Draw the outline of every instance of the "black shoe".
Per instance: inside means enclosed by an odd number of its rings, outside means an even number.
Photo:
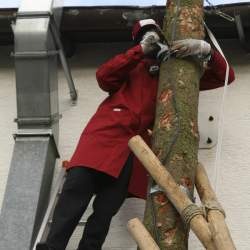
[[[51,248],[45,243],[38,243],[36,246],[36,250],[52,250],[52,248]]]

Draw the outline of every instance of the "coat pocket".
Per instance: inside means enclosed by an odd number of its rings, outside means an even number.
[[[136,115],[132,113],[129,109],[117,106],[118,107],[114,106],[116,107],[102,108],[98,109],[94,116],[92,118],[87,125],[84,131],[84,133],[89,134],[90,132],[93,136],[94,133],[101,135],[112,136],[112,137],[121,136],[121,137],[125,135],[126,134],[134,134],[138,132],[139,126],[139,120]]]

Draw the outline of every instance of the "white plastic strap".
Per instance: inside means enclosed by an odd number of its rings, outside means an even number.
[[[218,182],[219,169],[219,165],[221,160],[222,144],[223,138],[224,118],[224,105],[226,98],[227,90],[229,75],[229,65],[224,54],[215,37],[211,31],[207,26],[205,22],[204,25],[207,31],[209,37],[215,47],[220,53],[223,57],[225,61],[226,65],[226,70],[224,86],[223,91],[222,99],[220,107],[219,116],[218,141],[216,151],[214,175],[214,186],[215,192],[217,192]]]

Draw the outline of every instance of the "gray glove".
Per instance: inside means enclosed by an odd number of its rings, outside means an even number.
[[[157,45],[158,45],[158,49],[156,57],[159,61],[167,61],[170,56],[170,54],[169,47],[165,44],[158,42]]]
[[[140,43],[142,50],[145,55],[152,55],[150,54],[154,53],[158,46],[156,44],[160,39],[159,35],[154,31],[149,31],[145,33]]]
[[[168,59],[169,55],[169,50],[168,46],[160,42],[160,38],[158,34],[154,31],[148,31],[150,32],[146,32],[142,39],[142,41],[140,42],[143,52],[146,56],[150,56],[154,58],[156,58],[161,61],[165,61]]]
[[[210,44],[203,40],[193,39],[183,39],[185,40],[180,40],[174,41],[172,46],[171,47],[171,51],[177,50],[176,55],[176,57],[178,57],[182,58],[188,56],[196,56],[201,59],[205,59],[209,57],[211,52],[211,48]]]

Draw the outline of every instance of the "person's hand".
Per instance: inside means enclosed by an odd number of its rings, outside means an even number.
[[[155,52],[159,50],[159,47],[157,46],[157,42],[160,41],[160,38],[156,31],[149,31],[145,33],[141,40],[140,44],[142,48],[143,53],[146,55],[151,55],[155,53]]]
[[[165,44],[158,42],[157,44],[159,48],[158,49],[156,57],[159,61],[164,61],[168,60],[169,56],[170,56],[169,51],[169,47]]]
[[[171,51],[177,50],[176,51],[176,57],[178,57],[182,58],[188,56],[196,56],[201,59],[205,59],[206,58],[210,55],[211,51],[211,47],[210,44],[203,40],[193,39],[183,39],[185,40],[180,40],[174,41],[171,47]]]

